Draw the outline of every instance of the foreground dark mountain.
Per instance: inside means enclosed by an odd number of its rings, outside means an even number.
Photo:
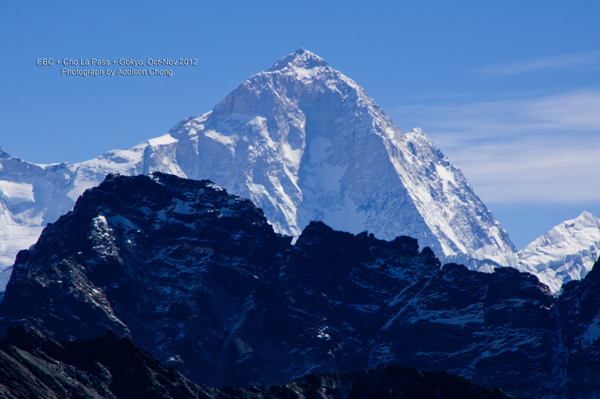
[[[197,383],[219,386],[230,384],[268,386],[310,373],[349,370],[393,364],[409,364],[421,369],[442,369],[487,386],[495,386],[521,397],[592,397],[600,395],[598,339],[600,335],[600,287],[593,271],[584,281],[569,283],[558,300],[533,276],[508,268],[484,275],[455,264],[443,268],[428,248],[419,253],[416,240],[402,236],[388,243],[365,233],[355,235],[334,231],[321,223],[310,223],[293,247],[289,238],[274,233],[261,211],[250,202],[231,195],[207,181],[197,182],[163,174],[134,177],[110,176],[97,188],[87,191],[79,200],[74,210],[46,228],[35,247],[19,253],[0,311],[0,325],[5,330],[14,323],[32,326],[58,340],[99,337],[109,330],[128,337],[167,364],[174,366]]]
[[[78,340],[70,342],[58,342],[21,327],[14,327],[9,330],[5,339],[0,341],[0,396],[7,399],[16,398],[69,398],[178,399],[262,399],[318,397],[324,399],[363,398],[396,398],[413,399],[422,398],[501,399],[509,397],[497,389],[491,389],[475,385],[459,377],[442,372],[423,372],[407,366],[390,366],[379,369],[370,369],[348,372],[312,374],[297,380],[275,385],[266,390],[254,387],[247,389],[234,387],[214,388],[197,385],[173,369],[164,367],[158,360],[138,348],[129,339],[120,339],[112,333],[93,340]]]

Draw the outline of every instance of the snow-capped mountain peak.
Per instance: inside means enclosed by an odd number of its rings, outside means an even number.
[[[532,242],[521,251],[524,253],[530,253],[536,249],[554,246],[566,246],[575,241],[585,241],[589,239],[590,235],[585,233],[591,233],[595,235],[596,230],[600,230],[600,220],[589,212],[585,211],[576,218],[561,223]]]
[[[535,240],[523,249],[518,252],[520,269],[535,274],[555,292],[559,290],[562,284],[572,280],[580,280],[590,271],[600,254],[600,219],[585,210],[581,215],[574,219],[568,220],[561,223]]]

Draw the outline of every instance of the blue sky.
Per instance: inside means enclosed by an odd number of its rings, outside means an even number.
[[[12,155],[35,163],[80,162],[115,148],[127,148],[165,133],[181,118],[206,112],[248,77],[271,66],[277,59],[304,46],[365,88],[404,132],[419,126],[458,167],[520,248],[555,225],[586,210],[600,217],[600,1],[426,1],[358,1],[145,1],[49,2],[37,1],[1,2],[0,7],[0,146]],[[60,67],[36,66],[36,58],[107,59],[166,58],[198,58],[197,67],[175,67],[172,77],[94,77],[60,76]]]

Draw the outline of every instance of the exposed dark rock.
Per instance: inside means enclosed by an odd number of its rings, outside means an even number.
[[[15,326],[9,329],[4,340],[0,342],[0,390],[2,398],[172,398],[198,398],[201,389],[171,368],[166,368],[156,359],[138,348],[130,340],[118,338],[114,333],[109,332],[103,337],[90,340],[78,340],[60,343],[19,326]]]
[[[216,386],[230,385],[266,387],[310,373],[352,370],[396,364],[409,364],[420,369],[441,369],[487,386],[497,386],[517,396],[556,398],[600,395],[600,357],[597,350],[600,333],[600,281],[593,270],[584,281],[567,284],[559,299],[533,276],[504,267],[489,275],[471,271],[460,265],[441,266],[428,247],[419,252],[416,240],[402,236],[388,243],[365,233],[356,235],[335,231],[320,222],[311,222],[293,246],[290,238],[275,234],[262,213],[249,201],[231,195],[207,181],[193,181],[157,173],[150,176],[109,176],[104,183],[81,196],[74,210],[46,228],[36,246],[19,254],[0,311],[2,331],[16,323],[34,328],[59,341],[100,336],[111,330],[133,342],[198,383]]]
[[[410,366],[387,366],[382,368],[361,370],[350,372],[332,372],[308,375],[296,380],[272,386],[267,391],[266,398],[314,398],[375,399],[390,399],[394,398],[411,399],[432,398],[465,399],[485,398],[489,399],[512,398],[514,396],[507,395],[499,389],[491,389],[473,384],[460,377],[441,371],[420,371]]]
[[[6,338],[0,341],[0,397],[8,399],[70,398],[75,399],[101,398],[114,399],[237,399],[320,398],[324,399],[353,398],[423,398],[500,399],[509,398],[499,390],[482,387],[443,372],[421,372],[409,366],[391,366],[380,369],[370,369],[341,373],[312,374],[297,380],[275,385],[266,390],[254,387],[244,388],[229,386],[221,389],[197,385],[172,368],[165,367],[158,360],[136,346],[127,339],[121,339],[111,332],[100,338],[60,343],[19,326],[14,326],[8,330]]]

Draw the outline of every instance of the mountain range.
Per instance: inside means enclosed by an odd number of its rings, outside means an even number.
[[[36,245],[19,253],[0,310],[0,333],[5,333],[16,323],[56,340],[69,341],[103,336],[109,331],[124,337],[199,384],[269,387],[307,374],[344,371],[404,364],[424,370],[444,370],[485,386],[492,386],[522,398],[594,398],[600,394],[600,262],[580,281],[569,281],[558,298],[533,275],[510,268],[498,268],[492,273],[473,272],[461,265],[449,264],[443,268],[429,247],[419,250],[418,241],[405,235],[386,242],[364,232],[357,235],[334,230],[321,222],[310,222],[292,246],[292,237],[276,233],[261,210],[248,200],[232,195],[210,181],[194,181],[156,172],[150,175],[132,177],[112,175],[79,198],[73,210],[45,228]]]
[[[251,200],[262,209],[277,233],[298,237],[311,220],[321,220],[336,229],[356,234],[367,230],[378,238],[391,240],[402,234],[416,238],[422,247],[429,246],[443,263],[462,263],[471,269],[490,272],[497,266],[509,266],[535,274],[556,293],[566,281],[583,277],[600,253],[598,219],[586,213],[576,225],[585,227],[566,230],[562,241],[539,239],[518,253],[508,235],[473,191],[462,174],[419,129],[403,134],[387,114],[353,81],[328,65],[323,59],[303,48],[275,62],[271,68],[248,79],[208,113],[182,120],[166,135],[147,141],[127,150],[113,150],[92,160],[76,164],[37,165],[20,160],[0,150],[0,263],[5,269],[0,276],[0,285],[7,283],[16,253],[34,243],[45,225],[71,209],[79,195],[100,183],[107,174],[137,175],[159,171],[197,180],[209,179],[230,192]]]

